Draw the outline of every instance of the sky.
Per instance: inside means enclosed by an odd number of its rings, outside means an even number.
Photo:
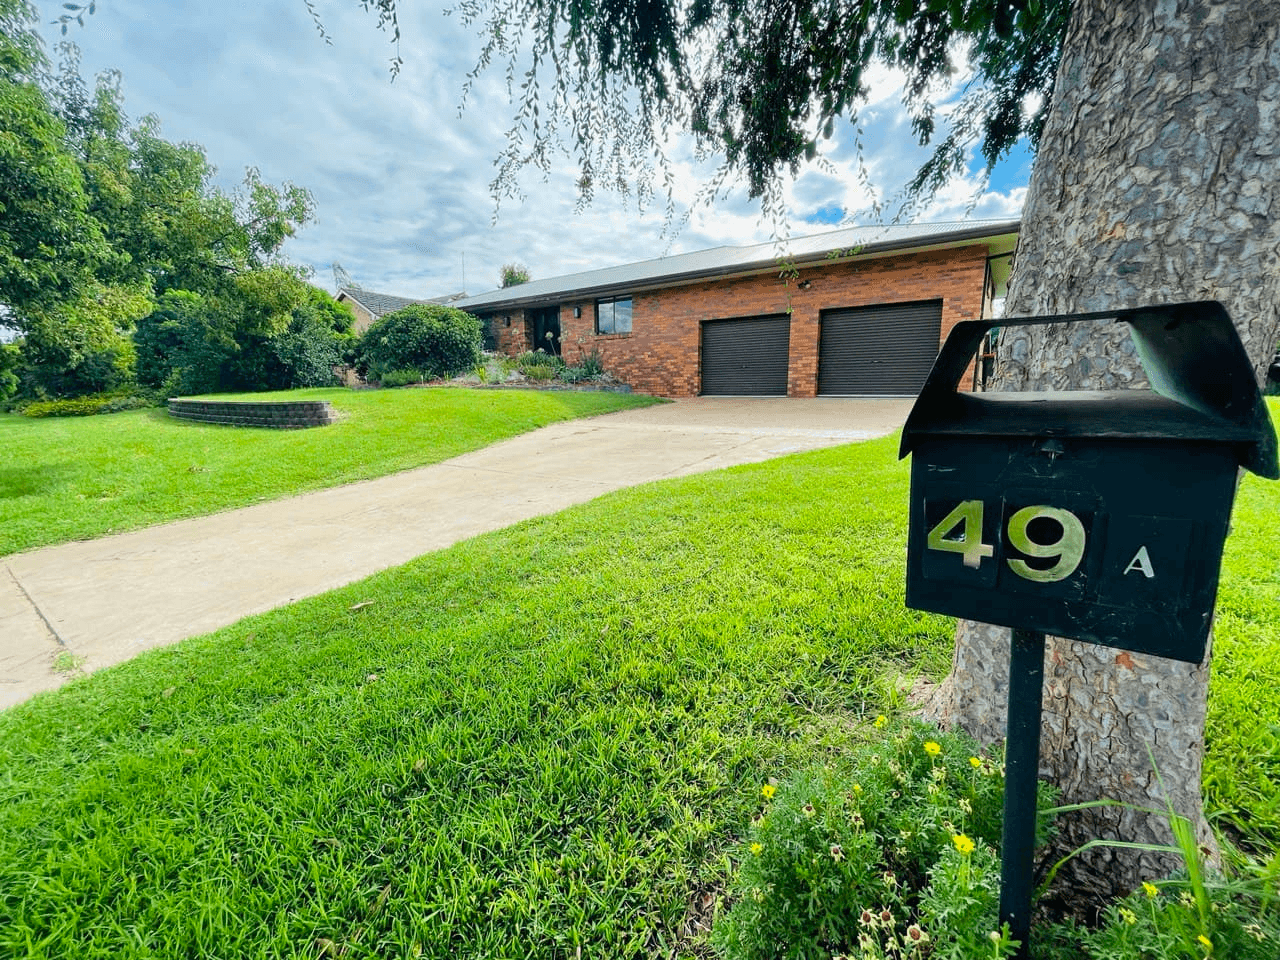
[[[285,245],[286,256],[313,269],[313,282],[334,292],[335,261],[364,289],[424,299],[462,292],[476,294],[498,287],[502,264],[519,262],[537,279],[726,245],[771,241],[775,229],[741,185],[709,204],[694,202],[716,165],[696,161],[686,140],[674,135],[669,148],[675,159],[675,196],[684,225],[668,230],[664,196],[641,208],[634,199],[602,192],[578,212],[575,169],[566,161],[547,176],[528,170],[521,180],[522,197],[496,203],[489,190],[513,112],[500,69],[481,74],[462,111],[463,85],[481,49],[478,31],[443,13],[445,0],[400,0],[402,69],[393,81],[388,67],[396,48],[356,0],[311,0],[331,42],[321,37],[304,0],[99,0],[82,28],[72,22],[65,37],[80,46],[85,79],[111,67],[122,72],[125,111],[133,119],[155,113],[166,139],[199,143],[217,169],[217,184],[230,192],[242,181],[246,167],[256,167],[270,183],[292,182],[313,192],[317,217]],[[787,224],[794,236],[865,222],[868,198],[857,179],[853,127],[843,123],[823,146],[824,166],[807,168],[785,187]],[[870,180],[883,195],[891,195],[926,156],[912,139],[894,75],[881,69],[871,82],[871,100],[862,112],[863,151]],[[1031,168],[1028,153],[1018,150],[994,171],[989,190],[974,202],[976,171],[945,187],[917,221],[1018,218]],[[55,62],[62,0],[37,0],[46,47]]]

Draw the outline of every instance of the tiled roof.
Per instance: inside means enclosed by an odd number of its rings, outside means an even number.
[[[413,304],[453,304],[464,296],[462,292],[431,299],[418,299],[378,293],[358,288],[348,287],[341,287],[338,293],[359,303],[377,318]]]
[[[1017,233],[1021,221],[987,220],[907,225],[885,225],[848,228],[790,240],[783,244],[769,243],[746,246],[728,246],[535,281],[460,299],[453,304],[462,309],[472,310],[553,301],[569,295],[597,295],[774,268],[782,259],[808,265],[836,254],[866,255],[916,247],[956,243]]]
[[[343,287],[339,289],[339,296],[344,295],[349,299],[356,301],[376,317],[378,317],[413,304],[428,302],[423,300],[379,293],[362,289]]]

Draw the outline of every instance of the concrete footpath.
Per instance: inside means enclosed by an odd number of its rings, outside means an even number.
[[[243,617],[335,588],[478,534],[580,503],[620,488],[888,434],[903,425],[911,400],[701,398],[549,426],[448,461],[369,481],[94,540],[58,545],[0,559],[0,709],[21,702],[39,691],[57,687],[75,675],[118,663],[144,651],[225,626]]]

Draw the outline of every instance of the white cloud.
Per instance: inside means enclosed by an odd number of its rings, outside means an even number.
[[[522,178],[523,201],[503,201],[495,225],[489,187],[512,113],[500,69],[481,75],[459,117],[462,87],[481,44],[474,31],[425,4],[400,4],[403,68],[393,83],[387,67],[395,49],[370,17],[349,0],[321,0],[316,4],[333,45],[321,40],[301,0],[168,0],[104,0],[82,30],[73,26],[68,37],[81,45],[86,75],[111,66],[123,72],[126,109],[132,117],[156,113],[166,137],[203,144],[224,188],[233,188],[250,165],[271,182],[290,180],[314,192],[318,219],[288,244],[288,255],[315,268],[317,282],[332,287],[329,263],[338,260],[361,285],[384,292],[427,297],[462,290],[474,293],[496,286],[502,263],[523,261],[537,278],[713,246],[767,241],[773,231],[741,186],[709,207],[694,207],[676,237],[664,236],[664,196],[640,211],[634,201],[600,191],[587,211],[575,215],[575,171],[557,168],[544,182],[535,171]],[[882,194],[890,194],[923,159],[898,100],[901,78],[883,67],[868,72],[870,99],[861,116],[867,172]],[[870,199],[856,177],[852,127],[846,124],[822,148],[828,166],[810,168],[783,190],[794,235],[826,229],[805,221],[821,208],[863,211]],[[670,140],[676,199],[690,205],[717,165],[696,159],[687,140]],[[960,219],[975,185],[970,178],[948,186],[925,212],[928,220]],[[971,216],[1013,217],[1019,213],[1024,188],[982,197]],[[39,0],[41,20],[48,23],[62,11],[57,0]],[[59,37],[52,25],[44,31],[50,47]]]

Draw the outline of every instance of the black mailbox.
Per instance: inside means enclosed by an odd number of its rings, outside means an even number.
[[[949,336],[904,427],[900,456],[912,455],[906,603],[910,607],[1192,662],[1203,659],[1239,467],[1273,479],[1278,477],[1276,436],[1242,344],[1225,309],[1214,301],[1091,314],[959,323]],[[1097,321],[1125,322],[1151,385],[1151,390],[966,394],[955,389],[984,336],[992,327]]]

